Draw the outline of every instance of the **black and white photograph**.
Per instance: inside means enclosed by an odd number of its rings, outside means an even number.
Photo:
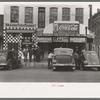
[[[71,82],[96,82],[96,83],[100,82],[100,2],[63,2],[0,2],[0,82],[37,82],[41,83],[42,81],[47,83],[52,82],[66,82],[64,83]],[[62,85],[53,84],[52,87],[62,87]]]

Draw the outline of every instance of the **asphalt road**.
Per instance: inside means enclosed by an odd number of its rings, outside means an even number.
[[[26,66],[28,67],[24,67],[20,69],[8,70],[0,70],[0,82],[100,82],[100,71],[97,71],[97,69],[89,69],[85,71],[75,70],[74,72],[72,71],[63,70],[53,71],[51,69],[47,69],[46,65],[45,68],[43,65],[40,69],[38,66],[38,68],[34,66],[35,67],[30,67]]]

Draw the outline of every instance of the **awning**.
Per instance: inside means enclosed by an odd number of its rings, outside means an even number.
[[[50,24],[49,24],[45,27],[43,31],[43,35],[48,34],[49,35],[53,35],[53,23],[52,23]],[[82,24],[80,24],[79,29],[79,36],[86,36],[86,26]],[[87,37],[90,38],[94,38],[94,33],[92,33],[87,27]],[[67,21],[68,23],[79,23],[76,21],[71,22],[73,21],[70,22],[69,20],[69,22]],[[54,21],[57,23],[58,22],[59,23],[63,21]],[[66,21],[65,21],[65,22],[66,22]]]

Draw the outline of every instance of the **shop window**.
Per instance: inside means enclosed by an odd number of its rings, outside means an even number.
[[[25,23],[33,23],[33,7],[25,7]]]
[[[83,10],[85,9],[81,8],[76,8],[75,20],[81,22],[79,23],[83,24],[83,15],[84,17]]]
[[[38,28],[44,28],[45,26],[45,8],[43,7],[39,7],[38,10]]]
[[[51,9],[50,7],[50,23],[52,23],[57,20],[58,14],[58,9],[56,7],[52,7]]]
[[[19,21],[19,7],[17,6],[11,6],[11,12],[10,21],[13,23],[18,23]]]
[[[62,20],[65,21],[70,21],[70,8],[62,8]]]

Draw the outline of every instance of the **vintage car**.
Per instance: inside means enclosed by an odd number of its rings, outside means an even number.
[[[97,68],[100,72],[100,63],[99,58],[96,52],[94,51],[86,51],[84,49],[80,55],[80,70],[83,70],[87,68]]]
[[[0,50],[0,68],[9,69],[10,70],[11,69],[18,68],[22,67],[21,61],[18,59],[18,52],[16,51],[4,50]]]
[[[52,59],[52,64],[51,65],[53,70],[58,70],[56,69],[64,67],[69,68],[74,71],[75,69],[75,62],[73,56],[73,49],[69,48],[55,48],[54,51],[54,55]]]

